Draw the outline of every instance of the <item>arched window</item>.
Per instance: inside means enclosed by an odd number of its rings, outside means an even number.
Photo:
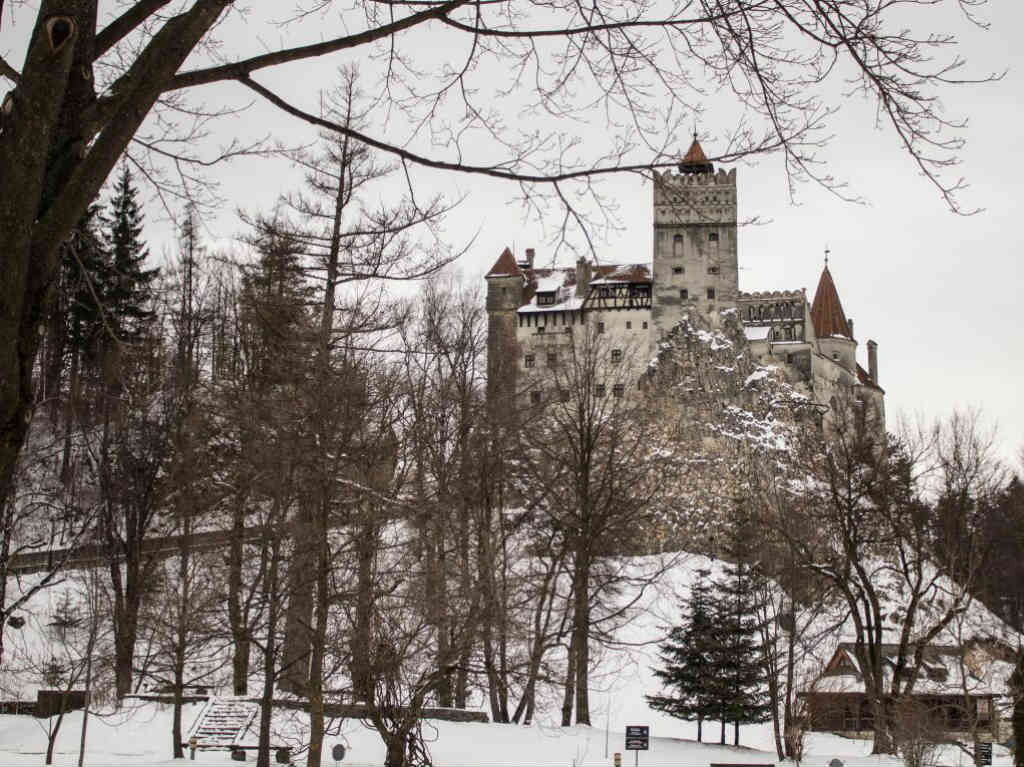
[[[676,234],[673,238],[673,256],[680,259],[683,255],[683,236],[680,234]]]

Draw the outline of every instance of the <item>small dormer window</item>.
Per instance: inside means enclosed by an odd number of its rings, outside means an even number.
[[[555,302],[555,293],[537,293],[537,305],[553,305]]]

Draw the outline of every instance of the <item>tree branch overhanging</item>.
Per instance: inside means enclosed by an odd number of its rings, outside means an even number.
[[[442,18],[456,8],[469,2],[469,0],[449,0],[447,2],[379,27],[355,34],[319,43],[285,49],[221,66],[185,72],[173,78],[164,90],[173,90],[227,80],[240,79],[260,69],[268,67],[321,56],[352,48],[383,39],[433,19]]]

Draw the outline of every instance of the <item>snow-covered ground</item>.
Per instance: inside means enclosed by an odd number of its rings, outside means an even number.
[[[607,731],[602,727],[555,727],[544,725],[523,726],[429,721],[424,726],[433,763],[438,767],[610,767],[614,752],[621,751],[623,767],[634,765],[634,753],[623,750],[623,730]],[[90,767],[121,765],[155,767],[182,763],[170,758],[171,707],[146,702],[114,717],[89,718],[86,763]],[[776,763],[769,725],[743,727],[741,737],[751,745],[738,747],[699,744],[689,738],[695,734],[694,726],[680,721],[671,728],[652,728],[649,752],[640,752],[636,763],[644,767],[706,767],[712,763]],[[0,715],[0,766],[43,765],[47,742],[41,722],[29,717]],[[869,756],[870,742],[814,734],[808,738],[808,754],[803,763],[809,767],[823,767],[836,757],[848,767],[902,767],[899,758]],[[333,764],[329,757],[330,745],[341,742],[348,751],[342,767],[377,767],[383,764],[384,749],[376,733],[356,721],[346,721],[337,736],[328,737],[325,764]],[[79,711],[65,717],[55,752],[54,765],[76,765],[82,716]],[[234,765],[226,751],[198,752],[195,763]],[[971,767],[970,759],[951,748],[942,753],[938,764]],[[1008,766],[1013,762],[1006,749],[994,747],[993,767]],[[184,723],[189,724],[201,706],[186,706]],[[647,723],[650,717],[633,721],[638,724]],[[248,762],[256,758],[250,751]]]
[[[591,708],[593,727],[557,727],[558,691],[551,691],[541,702],[543,709],[532,726],[525,726],[429,721],[423,726],[430,753],[436,767],[591,767],[612,765],[613,753],[621,751],[623,767],[694,767],[720,763],[776,763],[771,724],[741,726],[739,748],[696,743],[696,725],[649,710],[643,696],[660,690],[651,669],[658,664],[657,643],[677,618],[679,601],[686,596],[691,581],[703,571],[716,570],[720,564],[699,555],[682,555],[655,585],[647,589],[633,614],[617,632],[618,647],[596,651],[597,663],[591,681]],[[89,717],[86,766],[135,765],[146,767],[179,763],[171,759],[171,707],[158,704],[134,702],[113,716]],[[46,748],[45,722],[24,716],[0,716],[0,765],[43,765]],[[897,767],[903,763],[897,757],[870,757],[870,742],[816,734],[808,736],[806,766],[824,767],[837,758],[849,767]],[[343,743],[348,750],[343,767],[383,765],[384,747],[376,732],[353,720],[343,721],[337,734],[327,737],[326,755],[334,743]],[[75,712],[66,716],[58,739],[54,764],[76,765],[83,714]],[[625,725],[648,725],[651,733],[651,749],[636,756],[623,748]],[[288,731],[297,742],[304,741],[304,715],[284,713],[274,727],[286,741]],[[939,755],[939,765],[971,766],[970,757],[950,746]],[[196,763],[233,764],[227,751],[199,752]],[[660,569],[663,563],[653,558],[638,558],[625,566],[638,570]],[[34,617],[45,624],[44,615],[56,592],[40,597]],[[202,707],[198,704],[185,706],[183,726],[186,732]],[[1008,751],[998,746],[994,747],[994,767],[1013,763]],[[719,727],[715,722],[704,722],[704,740],[718,741]],[[983,608],[976,604],[978,622],[991,628],[995,620]],[[30,645],[45,641],[44,634],[29,632],[22,641]],[[822,658],[830,656],[835,642],[819,647]],[[733,734],[730,726],[725,737],[731,743]]]

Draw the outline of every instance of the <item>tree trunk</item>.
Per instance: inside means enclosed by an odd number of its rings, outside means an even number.
[[[314,504],[307,498],[300,503],[300,509],[292,526],[292,549],[289,564],[286,597],[285,633],[282,647],[280,688],[304,697],[308,695],[310,657],[313,628],[314,594],[316,585],[317,555],[315,515]]]
[[[571,726],[574,697],[576,674],[576,660],[575,635],[574,633],[569,643],[566,676],[564,684],[564,690],[562,708],[561,726],[566,727]]]
[[[315,533],[316,538],[317,554],[315,622],[312,639],[309,682],[310,739],[307,757],[307,767],[320,767],[322,756],[325,723],[324,702],[324,661],[326,649],[330,578],[330,555],[327,536],[328,532],[328,505],[324,501],[320,506]]]
[[[373,623],[375,581],[373,567],[379,531],[375,523],[370,520],[371,510],[364,501],[363,512],[367,521],[360,525],[356,543],[357,572],[355,618],[353,630],[351,670],[353,693],[357,699],[371,704],[373,696],[373,681],[370,666],[370,653]]]
[[[247,695],[251,644],[250,642],[247,610],[243,609],[242,584],[242,572],[244,553],[245,515],[245,495],[241,494],[235,504],[232,516],[232,533],[229,546],[228,559],[228,616],[233,645],[232,664],[233,693],[238,696]]]
[[[384,738],[386,748],[385,767],[405,767],[406,761],[406,738],[401,735],[391,735]]]
[[[280,554],[280,541],[277,535],[272,535],[272,540],[263,544],[270,547],[270,558],[267,576],[267,635],[263,650],[263,683],[260,701],[260,719],[257,756],[257,767],[270,767],[270,741],[276,668],[275,659],[277,651],[276,634],[279,615],[278,601],[280,596],[278,587]]]
[[[576,651],[575,679],[576,689],[576,724],[590,725],[589,696],[589,640],[590,618],[590,556],[586,548],[590,541],[582,541],[582,548],[577,557],[574,590],[574,609],[573,632]]]

